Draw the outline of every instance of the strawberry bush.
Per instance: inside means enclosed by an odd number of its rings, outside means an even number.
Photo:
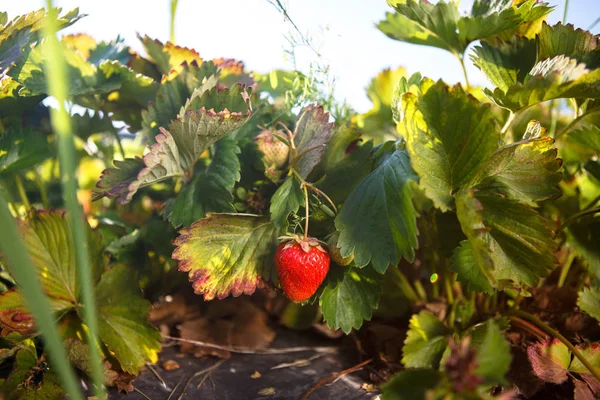
[[[281,306],[270,319],[294,329],[324,322],[328,330],[353,335],[365,357],[372,357],[370,378],[380,387],[383,399],[430,399],[547,398],[549,391],[558,390],[570,399],[600,398],[600,160],[600,36],[568,24],[545,22],[553,7],[535,0],[476,0],[469,14],[460,15],[456,1],[396,0],[378,27],[388,38],[451,52],[465,71],[464,83],[436,81],[401,68],[381,71],[366,89],[373,109],[358,114],[322,91],[318,81],[303,72],[276,70],[263,74],[247,70],[241,60],[203,58],[198,51],[139,35],[145,53],[137,53],[121,40],[99,42],[85,34],[60,37],[68,81],[67,104],[76,146],[78,197],[88,224],[78,235],[62,198],[65,173],[57,161],[59,136],[50,124],[51,90],[47,60],[54,55],[41,29],[52,15],[43,10],[11,18],[0,12],[0,197],[7,203],[57,323],[70,364],[84,377],[93,374],[90,347],[99,349],[104,384],[131,392],[134,378],[147,363],[157,363],[162,341],[171,338],[147,319],[152,306],[191,288],[199,306],[246,294],[279,299]],[[0,236],[0,361],[4,367],[2,390],[6,398],[61,398],[65,393],[28,306],[7,254],[8,238]],[[95,298],[97,343],[90,341],[77,240],[82,233],[89,256],[91,287]],[[490,81],[486,88],[470,86],[464,65],[469,59]],[[266,325],[255,305],[246,306],[241,330],[251,324]],[[55,24],[64,29],[83,17],[75,10],[60,13]],[[196,329],[209,338],[211,328],[205,324]]]

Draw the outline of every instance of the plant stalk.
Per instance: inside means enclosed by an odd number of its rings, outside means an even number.
[[[553,329],[538,318],[533,315],[521,310],[508,311],[508,315],[519,317],[536,325],[540,330],[562,342],[582,363],[599,382],[600,380],[600,373],[586,358],[578,349],[574,346],[559,332]]]
[[[40,330],[43,336],[52,367],[56,368],[57,374],[70,399],[75,400],[83,400],[82,393],[74,372],[70,365],[67,355],[60,336],[48,298],[44,294],[42,287],[36,276],[35,268],[22,242],[13,218],[4,199],[0,197],[0,238],[0,250],[5,258],[11,274],[16,280],[28,308],[33,315],[36,325]]]
[[[59,109],[51,108],[51,125],[58,138],[58,149],[64,202],[70,215],[68,219],[76,252],[77,272],[81,286],[81,292],[83,307],[83,319],[87,327],[90,361],[93,381],[95,388],[94,394],[100,399],[105,399],[104,376],[97,337],[97,319],[95,295],[92,276],[87,236],[88,232],[82,209],[78,201],[77,194],[76,165],[76,153],[70,115],[65,108],[68,97],[68,83],[62,46],[56,37],[58,12],[53,6],[52,0],[47,0],[46,4],[50,14],[44,27],[48,56],[45,61],[46,65],[49,94],[56,98]]]
[[[175,23],[176,13],[178,5],[178,0],[171,0],[170,15],[170,42],[173,43],[175,42]]]
[[[24,187],[22,179],[20,175],[16,174],[14,179],[21,201],[28,212],[31,208],[31,205]]]
[[[305,241],[308,237],[309,221],[310,214],[309,209],[309,198],[307,186],[305,184],[301,184],[304,192],[305,200],[305,222],[304,237]]]
[[[468,75],[466,70],[466,66],[464,60],[464,56],[459,56],[457,53],[456,56],[460,63],[464,78],[466,87],[468,89],[471,87],[468,79]]]

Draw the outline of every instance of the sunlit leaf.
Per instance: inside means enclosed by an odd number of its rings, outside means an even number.
[[[476,191],[470,190],[459,195],[456,200],[458,217],[464,233],[469,239],[473,256],[470,263],[474,260],[480,268],[482,274],[497,281],[512,281],[520,284],[524,283],[530,286],[535,286],[541,277],[546,276],[555,266],[553,233],[549,230],[543,217],[534,210],[519,202],[498,196],[480,193]],[[472,287],[487,288],[486,284],[481,282],[480,274],[472,274],[478,279],[471,281]],[[469,275],[464,275],[458,279],[462,281],[469,279]],[[466,248],[460,250],[462,257],[466,257]],[[461,270],[457,266],[454,270]],[[460,261],[465,262],[464,258]]]
[[[600,90],[596,84],[600,77],[600,69],[590,70],[582,63],[578,64],[576,60],[563,55],[559,55],[553,58],[542,60],[535,65],[522,82],[515,83],[505,91],[499,88],[492,90],[486,88],[485,93],[500,106],[514,111],[549,100],[561,98],[591,98],[596,99],[600,98]]]
[[[445,211],[453,208],[453,194],[471,182],[485,165],[486,161],[497,149],[500,135],[496,120],[489,106],[482,104],[465,92],[460,85],[449,87],[440,81],[434,84],[429,80],[423,80],[421,97],[408,93],[403,96],[403,108],[404,112],[403,127],[412,166],[420,178],[420,185],[437,207]]]
[[[23,241],[36,268],[39,279],[53,307],[58,311],[74,307],[80,301],[80,283],[76,271],[76,261],[75,246],[65,212],[53,211],[37,211],[31,213],[27,220],[19,223]],[[106,260],[103,255],[102,237],[88,228],[87,236],[92,265],[92,277],[96,283],[104,269]]]
[[[23,62],[28,56],[32,48],[32,44],[42,38],[41,30],[45,24],[49,14],[43,9],[19,16],[12,20],[7,22],[0,27],[0,76],[10,67],[19,69]],[[69,12],[59,16],[57,20],[57,28],[60,29],[70,26],[85,15],[79,15],[79,10],[76,8]],[[57,13],[60,14],[60,8]]]
[[[172,120],[176,119],[181,109],[186,103],[196,89],[202,87],[210,77],[217,74],[217,67],[211,62],[206,62],[199,65],[195,63],[186,66],[175,76],[168,79],[166,78],[162,81],[158,89],[154,100],[148,104],[147,110],[143,110],[141,115],[143,131],[146,137],[152,142],[157,134],[159,134],[159,128],[168,126]],[[212,79],[206,89],[210,89],[216,85],[216,79]]]
[[[483,42],[478,46],[473,49],[474,53],[471,58],[475,66],[479,68],[497,88],[505,92],[513,85],[519,82],[523,82],[535,64],[536,60],[536,41],[515,36],[508,42],[500,42],[499,44],[493,45]]]
[[[575,29],[572,24],[562,25],[560,22],[552,26],[544,23],[538,38],[538,60],[543,60],[553,58],[560,55],[564,55],[581,63],[585,63],[587,67],[591,69],[600,67],[600,55],[599,40],[598,36],[582,29]]]
[[[244,112],[231,112],[226,108],[218,112],[203,107],[197,111],[190,110],[170,124],[168,130],[161,127],[161,133],[156,136],[156,142],[150,147],[149,151],[144,157],[142,162],[138,159],[127,159],[122,162],[115,162],[115,168],[109,168],[103,174],[98,185],[98,189],[94,195],[94,199],[105,197],[117,198],[122,205],[130,202],[133,196],[139,189],[170,178],[189,176],[200,155],[210,146],[241,127],[250,116],[250,111]],[[230,89],[219,91],[220,96],[229,98]]]
[[[181,64],[185,62],[190,65],[193,62],[200,64],[203,60],[195,50],[178,46],[170,42],[164,44],[156,39],[152,39],[147,36],[143,36],[138,35],[139,40],[141,41],[148,55],[152,61],[154,61],[163,75],[169,75],[172,69],[181,70]]]
[[[462,55],[472,41],[489,39],[501,34],[505,36],[519,32],[521,26],[538,20],[550,12],[551,8],[542,3],[538,4],[537,0],[528,0],[519,4],[510,1],[482,2],[475,2],[470,14],[461,17],[457,2],[440,1],[434,4],[424,0],[405,0],[391,4],[397,12],[394,14],[387,13],[386,20],[379,23],[378,28],[391,38],[402,41],[441,48],[457,55]]]
[[[448,343],[447,335],[451,332],[439,319],[429,312],[423,311],[418,314],[414,314],[410,320],[408,333],[404,343],[402,363],[408,368],[430,368],[435,369],[439,367],[440,361]]]
[[[303,178],[307,177],[313,169],[321,160],[325,154],[327,145],[331,137],[333,124],[329,122],[329,114],[324,111],[323,107],[315,105],[310,105],[303,109],[298,119],[294,132],[294,140],[298,156],[295,161],[295,167],[299,173]]]
[[[580,309],[596,319],[596,320],[600,321],[600,290],[597,288],[586,288],[579,293],[579,298],[577,304]]]
[[[161,349],[161,334],[146,320],[151,307],[150,303],[143,297],[138,285],[136,274],[132,272],[130,268],[122,265],[113,267],[103,275],[96,288],[96,298],[98,310],[98,335],[119,362],[123,370],[136,375],[140,369],[146,362],[155,363],[158,358],[158,353]]]
[[[276,240],[276,231],[268,218],[246,214],[209,214],[207,217],[196,222],[189,227],[181,230],[180,235],[175,241],[176,248],[172,257],[179,262],[179,269],[187,273],[196,293],[203,294],[206,301],[216,297],[220,299],[232,295],[251,294],[266,281],[276,279],[272,262]]]
[[[557,150],[554,146],[554,139],[547,137],[536,137],[509,144],[497,150],[479,173],[470,184],[482,192],[501,195],[507,198],[517,200],[527,204],[534,205],[540,201],[560,196],[561,192],[557,187],[562,178],[562,173],[559,171],[562,165],[562,160],[556,158]]]

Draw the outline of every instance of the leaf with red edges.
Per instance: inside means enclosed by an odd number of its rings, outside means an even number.
[[[196,293],[203,294],[205,300],[221,299],[231,295],[236,297],[242,294],[252,294],[257,287],[263,287],[263,281],[277,279],[272,263],[277,234],[275,228],[268,218],[247,214],[208,214],[206,218],[197,221],[188,228],[182,229],[179,236],[174,243],[176,247],[172,257],[179,262],[179,270],[187,273]]]

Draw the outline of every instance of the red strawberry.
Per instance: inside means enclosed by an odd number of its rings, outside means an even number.
[[[302,302],[310,298],[316,291],[325,278],[328,272],[330,263],[330,257],[327,251],[320,246],[318,241],[312,238],[306,239],[296,239],[281,243],[278,247],[275,256],[275,262],[280,281],[283,291],[289,299],[295,302]]]

